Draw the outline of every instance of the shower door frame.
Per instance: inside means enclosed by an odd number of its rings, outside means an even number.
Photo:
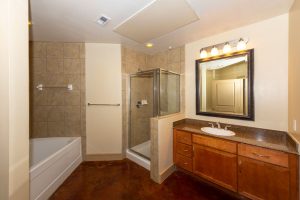
[[[131,95],[131,78],[133,77],[137,77],[148,74],[152,74],[153,76],[153,116],[151,117],[157,117],[161,116],[160,109],[160,76],[162,71],[167,73],[174,74],[179,76],[179,96],[180,96],[181,93],[180,88],[181,83],[180,82],[180,74],[167,70],[159,68],[155,68],[150,70],[140,71],[133,74],[130,74],[129,79],[130,77],[129,84],[129,112],[128,116],[129,120],[128,131],[128,136],[127,140],[128,144],[127,146],[128,150],[146,159],[151,160],[151,154],[149,158],[148,158],[140,153],[135,151],[131,149],[131,146],[129,149],[130,144],[131,128],[131,102],[132,104]],[[181,99],[179,98],[179,104],[180,106]],[[179,113],[181,109],[182,108],[179,108]]]
[[[131,128],[132,130],[131,123],[131,113],[132,115],[131,107],[132,103],[131,94],[131,78],[137,77],[141,77],[147,75],[151,75],[153,78],[152,84],[153,86],[152,93],[153,91],[153,116],[151,117],[157,117],[159,114],[159,100],[157,103],[156,99],[158,98],[157,94],[158,96],[157,90],[158,92],[160,91],[159,87],[156,86],[160,84],[159,81],[159,77],[157,77],[157,73],[159,73],[160,72],[156,69],[152,70],[141,71],[133,74],[130,74],[129,87],[129,116],[128,114],[129,119],[128,132],[128,137],[127,141],[128,143],[128,150],[148,160],[151,160],[150,156],[149,158],[142,154],[136,151],[132,150],[130,139],[131,135]],[[151,140],[151,135],[150,138],[149,140]]]

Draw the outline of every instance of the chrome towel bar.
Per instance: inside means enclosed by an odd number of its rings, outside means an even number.
[[[44,89],[49,88],[58,89],[62,89],[73,90],[73,85],[71,84],[66,85],[68,86],[46,86],[42,84],[40,84],[36,86],[37,89],[41,91]]]
[[[86,105],[91,106],[120,106],[120,104],[99,104],[89,103]]]

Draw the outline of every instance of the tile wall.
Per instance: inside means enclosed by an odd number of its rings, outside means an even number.
[[[30,108],[31,120],[31,126],[30,137],[33,138],[47,137],[76,136],[83,136],[83,141],[85,138],[85,51],[83,43],[67,43],[45,42],[30,42],[30,92],[31,104]],[[45,89],[40,91],[35,88],[38,84],[42,84],[46,86],[57,87],[66,86],[69,84],[73,84],[73,91],[68,91],[67,89],[53,88]]]

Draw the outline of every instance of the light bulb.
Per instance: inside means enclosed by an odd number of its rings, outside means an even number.
[[[226,53],[224,54],[231,52],[231,47],[229,43],[230,42],[226,42],[223,48],[223,53]]]
[[[206,58],[207,56],[207,51],[205,49],[201,49],[200,52],[200,58]]]
[[[237,45],[237,50],[241,51],[239,50],[245,50],[246,48],[246,43],[241,37]]]
[[[218,55],[219,53],[219,51],[216,47],[215,45],[211,50],[211,55],[214,56]]]
[[[145,46],[149,48],[152,48],[153,46],[153,44],[151,43],[146,43],[146,45]]]

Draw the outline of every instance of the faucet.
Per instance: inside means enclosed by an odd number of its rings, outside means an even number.
[[[220,122],[216,122],[218,130],[219,129],[221,129],[221,125]]]
[[[211,123],[207,123],[211,125],[211,128],[214,128],[214,123],[213,122],[209,122]]]

